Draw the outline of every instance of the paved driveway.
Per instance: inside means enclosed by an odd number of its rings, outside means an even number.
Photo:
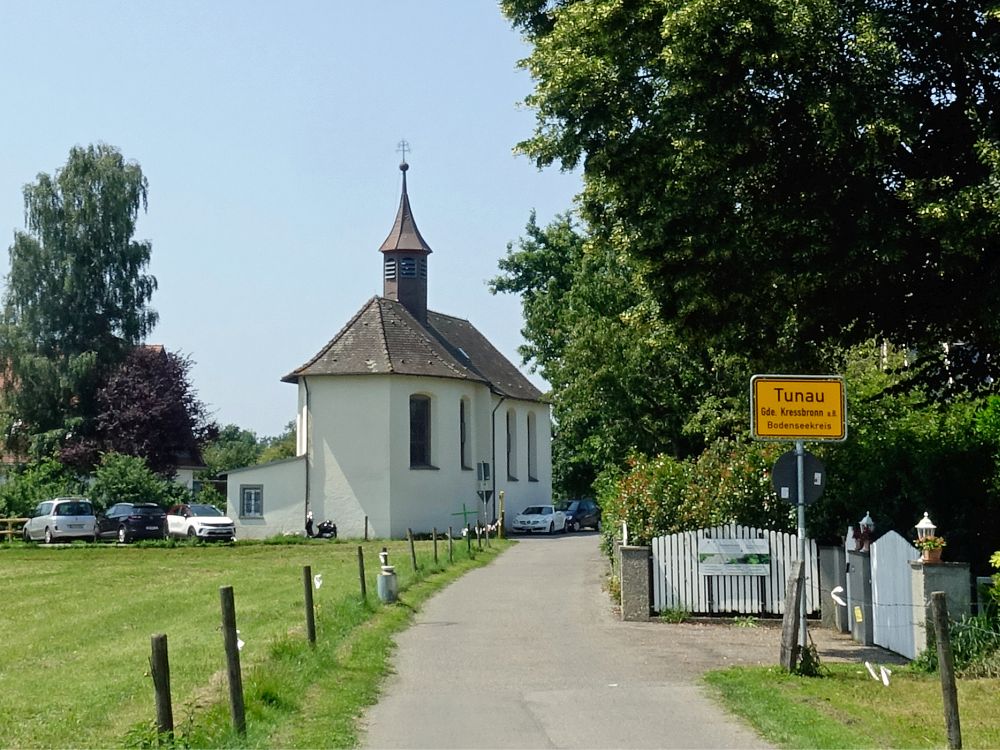
[[[474,570],[427,602],[411,628],[399,635],[393,670],[380,702],[366,714],[368,748],[767,748],[753,732],[723,713],[706,695],[697,679],[702,668],[675,651],[659,648],[670,629],[660,623],[622,623],[615,619],[602,585],[604,567],[596,534],[527,538],[485,568]]]

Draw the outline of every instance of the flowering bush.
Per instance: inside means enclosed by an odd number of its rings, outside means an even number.
[[[662,454],[653,458],[633,457],[627,474],[609,473],[601,477],[595,485],[607,528],[616,529],[625,520],[631,544],[647,544],[658,535],[734,522],[747,525],[785,530],[792,529],[792,506],[777,498],[771,485],[770,469],[781,450],[776,444],[749,443],[724,439],[715,442],[696,459],[681,460]]]
[[[630,459],[630,471],[614,481],[606,484],[600,497],[606,525],[613,529],[619,527],[623,521],[628,525],[629,544],[648,544],[652,538],[667,530],[676,529],[678,522],[678,514],[684,488],[687,484],[690,473],[690,464],[665,455],[661,455],[652,459],[637,457]]]

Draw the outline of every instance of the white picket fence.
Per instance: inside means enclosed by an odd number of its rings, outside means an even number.
[[[796,535],[772,530],[731,525],[673,534],[655,538],[652,542],[653,574],[653,607],[655,611],[683,610],[696,614],[783,614],[785,589],[792,566],[798,559],[798,543]],[[767,539],[770,551],[770,571],[768,575],[702,575],[699,569],[698,541],[702,538],[729,539]],[[811,614],[818,612],[820,602],[817,546],[813,540],[806,539],[806,591],[807,612]]]

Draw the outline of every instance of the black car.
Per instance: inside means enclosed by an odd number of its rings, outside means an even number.
[[[165,510],[154,503],[119,503],[110,507],[106,513],[102,513],[97,516],[96,534],[98,539],[116,539],[121,543],[128,543],[137,539],[165,539],[167,524]]]
[[[566,529],[576,532],[585,527],[591,527],[597,531],[601,531],[601,509],[593,499],[579,499],[561,502],[557,507],[565,513],[566,519]]]

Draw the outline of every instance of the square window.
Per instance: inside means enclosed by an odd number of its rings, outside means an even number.
[[[263,488],[260,484],[251,486],[241,486],[240,491],[240,516],[246,518],[263,518]]]

